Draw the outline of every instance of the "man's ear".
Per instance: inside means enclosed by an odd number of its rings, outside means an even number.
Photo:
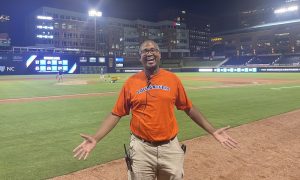
[[[140,56],[139,61],[142,66],[144,66],[143,63],[142,57],[141,58]]]
[[[159,52],[159,58],[161,61],[161,52]]]

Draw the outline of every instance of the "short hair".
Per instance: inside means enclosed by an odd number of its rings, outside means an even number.
[[[141,55],[142,48],[144,45],[149,43],[153,44],[158,51],[160,51],[160,49],[158,45],[155,41],[151,40],[146,40],[140,45],[139,52]]]

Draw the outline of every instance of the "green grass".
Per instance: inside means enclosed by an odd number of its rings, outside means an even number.
[[[40,79],[32,79],[32,76],[24,76],[21,78],[11,77],[12,81],[1,81],[0,77],[0,83],[1,87],[6,87],[0,89],[0,99],[9,98],[16,98],[50,96],[72,94],[83,94],[87,93],[108,92],[117,92],[121,88],[122,84],[129,75],[130,74],[126,74],[122,76],[121,80],[116,83],[111,84],[104,81],[100,81],[99,76],[93,75],[89,76],[85,75],[81,76],[77,75],[69,75],[65,76],[65,82],[72,81],[83,81],[89,84],[87,85],[84,84],[80,85],[73,85],[63,86],[58,84],[54,76],[36,77]]]
[[[118,95],[108,96],[87,97],[75,99],[66,99],[29,102],[7,103],[0,103],[0,130],[1,134],[0,143],[0,179],[20,179],[25,180],[44,179],[68,173],[123,157],[123,143],[129,143],[129,116],[122,118],[114,130],[98,144],[87,161],[78,161],[73,158],[72,150],[81,142],[80,133],[94,133],[103,119],[111,110]],[[226,88],[204,89],[187,89],[187,93],[194,103],[205,115],[214,126],[219,127],[229,125],[233,127],[300,108],[299,87],[299,81],[289,83]],[[44,96],[101,92],[118,92],[125,80],[130,74],[123,74],[120,81],[115,84],[100,81],[97,75],[75,75],[66,77],[66,82],[74,79],[89,81],[89,85],[58,86],[52,76],[39,76],[40,80],[35,80],[36,76],[0,76],[0,99],[11,98]],[[179,73],[178,77],[193,77],[248,78],[281,79],[300,80],[300,73],[285,73],[279,74],[275,73],[265,74],[187,73]],[[179,139],[183,140],[193,138],[206,133],[201,129],[181,111],[175,111],[180,128]],[[187,80],[182,83],[187,87],[200,87],[216,85],[221,83]],[[296,87],[278,90],[272,90],[273,87],[287,87],[288,85]]]

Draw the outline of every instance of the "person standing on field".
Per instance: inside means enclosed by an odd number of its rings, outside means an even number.
[[[56,77],[56,78],[58,81],[59,82],[63,82],[63,71],[64,70],[60,69],[57,74]]]
[[[122,117],[130,114],[130,110],[132,115],[130,123],[131,139],[129,147],[130,163],[130,167],[128,171],[128,179],[141,180],[165,180],[170,179],[179,180],[183,179],[183,173],[184,152],[179,143],[177,136],[179,128],[174,113],[174,107],[185,112],[192,120],[210,134],[225,147],[233,148],[237,148],[237,142],[230,137],[225,131],[230,127],[216,129],[209,123],[203,115],[192,103],[188,97],[182,84],[179,78],[173,73],[160,68],[159,67],[161,56],[160,50],[157,44],[151,40],[146,40],[141,45],[139,50],[140,56],[140,61],[144,68],[144,70],[131,76],[124,84],[114,107],[95,134],[91,135],[81,134],[84,140],[80,145],[73,150],[74,156],[79,159],[86,159],[99,141],[113,129]]]
[[[105,79],[104,72],[104,68],[102,66],[100,69],[100,79],[103,80]]]

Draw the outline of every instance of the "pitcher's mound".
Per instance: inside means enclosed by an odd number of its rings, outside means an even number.
[[[57,83],[55,84],[58,85],[85,85],[89,83],[85,80],[71,80],[73,81],[68,81]]]

